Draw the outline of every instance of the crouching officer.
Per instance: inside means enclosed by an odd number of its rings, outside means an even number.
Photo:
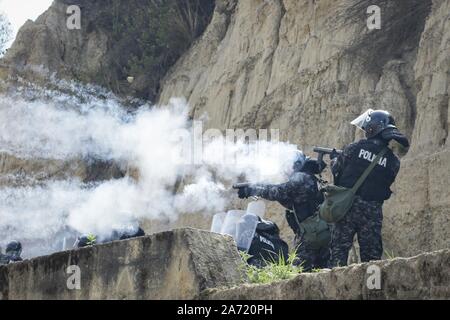
[[[328,225],[316,215],[318,206],[323,200],[323,196],[319,190],[318,185],[318,180],[314,175],[320,173],[326,165],[305,157],[301,151],[297,151],[293,167],[294,172],[290,177],[288,182],[276,185],[266,185],[260,184],[250,185],[240,188],[238,194],[240,198],[247,198],[253,196],[260,197],[270,201],[276,201],[286,208],[286,217],[289,225],[295,233],[295,245],[297,249],[297,255],[298,259],[297,264],[301,264],[306,271],[316,268],[324,268],[328,266],[330,233]]]
[[[331,266],[342,266],[347,264],[348,254],[352,246],[354,235],[357,234],[360,250],[360,255],[362,262],[380,259],[383,253],[382,236],[381,232],[383,219],[382,208],[383,202],[391,197],[390,187],[395,180],[400,168],[400,161],[388,146],[390,140],[395,140],[405,148],[409,148],[408,139],[396,129],[394,118],[387,111],[379,110],[368,110],[351,123],[365,132],[366,138],[345,147],[343,151],[332,163],[332,170],[335,185],[348,188],[352,188],[372,162],[383,149],[388,148],[386,152],[358,190],[352,206],[343,219],[333,225],[332,231],[331,252]]]
[[[73,246],[73,248],[83,248],[91,245],[95,245],[97,242],[97,238],[95,235],[89,234],[84,234],[79,236],[78,236]]]
[[[22,246],[20,242],[18,241],[12,241],[7,245],[5,255],[0,254],[0,265],[5,265],[10,263],[22,261],[21,255],[22,251]]]

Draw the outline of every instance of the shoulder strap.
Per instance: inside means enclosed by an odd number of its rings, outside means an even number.
[[[364,171],[362,175],[357,181],[351,190],[352,190],[353,194],[355,194],[361,186],[372,171],[375,167],[383,155],[388,151],[388,147],[384,147],[380,152],[365,171]]]

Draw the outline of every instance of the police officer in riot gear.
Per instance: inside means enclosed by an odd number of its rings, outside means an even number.
[[[5,253],[3,256],[0,252],[0,265],[14,262],[18,262],[24,260],[21,258],[22,248],[22,244],[18,241],[12,241],[7,245]]]
[[[256,228],[255,233],[248,252],[250,256],[247,263],[256,267],[261,268],[267,265],[267,262],[283,260],[286,262],[289,256],[289,248],[287,244],[280,236],[280,231],[278,227],[274,222],[262,219],[257,217],[258,222]]]
[[[109,236],[101,239],[97,239],[97,236],[93,235],[84,234],[79,236],[76,240],[73,246],[75,248],[81,248],[96,244],[112,242],[113,241],[123,240],[135,238],[145,236],[144,230],[137,225],[132,224],[117,230],[113,230]]]
[[[331,266],[342,266],[347,264],[348,254],[352,246],[354,235],[357,234],[360,248],[360,255],[363,262],[380,259],[383,252],[381,229],[382,229],[382,206],[384,201],[390,198],[392,192],[390,188],[400,170],[400,161],[390,148],[380,160],[358,191],[351,209],[342,220],[334,224],[332,230],[331,253]],[[381,110],[369,110],[351,123],[364,131],[366,138],[351,144],[344,148],[343,152],[332,161],[332,170],[335,185],[344,187],[351,188],[378,154],[387,146],[391,140],[395,140],[405,148],[409,148],[409,141],[396,127],[394,119],[389,112]]]
[[[314,176],[319,173],[326,167],[325,163],[318,163],[318,161],[307,158],[301,151],[297,151],[293,167],[293,173],[290,177],[288,182],[276,185],[267,185],[259,184],[251,185],[241,188],[238,194],[240,198],[247,198],[253,196],[257,196],[270,201],[276,201],[286,208],[286,217],[290,227],[292,228],[295,234],[295,243],[297,250],[298,263],[302,265],[306,271],[316,268],[323,268],[328,266],[329,253],[328,240],[324,246],[317,246],[306,240],[305,231],[302,224],[310,217],[316,213],[319,204],[323,202],[323,196],[320,192],[318,186],[318,179]],[[326,232],[329,233],[327,225],[325,223]]]

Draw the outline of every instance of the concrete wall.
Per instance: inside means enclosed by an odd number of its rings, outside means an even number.
[[[240,257],[232,239],[219,235],[192,229],[182,229],[126,241],[121,241],[59,253],[5,266],[0,268],[0,299],[190,299],[197,295],[204,289],[234,284],[242,278],[239,272]],[[65,273],[69,265],[79,266],[81,273],[80,290],[68,290],[67,281],[71,274]]]
[[[243,277],[240,258],[233,240],[228,237],[192,229],[180,229],[137,239],[122,241],[54,254],[6,266],[0,267],[0,299],[168,299],[236,299],[253,300],[276,299],[450,299],[450,250],[446,250],[423,254],[412,258],[400,258],[333,269],[318,273],[302,274],[291,280],[265,285],[242,285]],[[71,275],[65,272],[69,265],[76,265],[81,269],[80,290],[69,290],[66,282]],[[379,266],[381,290],[369,290],[367,284],[371,265]]]
[[[336,268],[330,271],[300,275],[292,280],[266,285],[247,285],[225,290],[207,290],[203,292],[200,298],[205,299],[242,299],[246,300],[283,299],[369,299],[373,300],[384,299],[450,299],[450,250],[444,250],[425,254],[410,258],[401,258],[354,265],[343,268]],[[368,280],[372,283],[373,270],[368,268],[375,265],[379,268],[381,289],[370,290],[367,285]]]

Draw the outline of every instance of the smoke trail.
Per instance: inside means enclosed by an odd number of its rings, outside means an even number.
[[[71,230],[81,233],[92,233],[106,236],[114,229],[142,219],[167,219],[173,221],[181,214],[196,212],[214,213],[224,209],[230,200],[229,184],[244,176],[251,181],[265,180],[274,182],[282,180],[291,163],[295,146],[276,142],[264,141],[249,144],[241,141],[231,143],[222,136],[212,140],[201,140],[201,162],[193,162],[195,139],[194,123],[188,120],[188,107],[183,99],[172,99],[168,106],[159,108],[143,105],[134,113],[127,112],[119,100],[112,96],[99,98],[85,93],[82,99],[56,92],[46,92],[46,96],[27,93],[27,100],[14,95],[0,96],[0,151],[24,159],[59,159],[63,160],[92,158],[125,163],[138,172],[138,178],[127,177],[97,183],[85,184],[75,178],[65,181],[50,180],[40,184],[23,187],[5,187],[0,189],[0,244],[14,238],[29,241],[51,242],[61,230]],[[174,186],[181,180],[183,188],[174,194]],[[50,246],[47,251],[58,250]],[[35,100],[30,101],[30,94]]]

